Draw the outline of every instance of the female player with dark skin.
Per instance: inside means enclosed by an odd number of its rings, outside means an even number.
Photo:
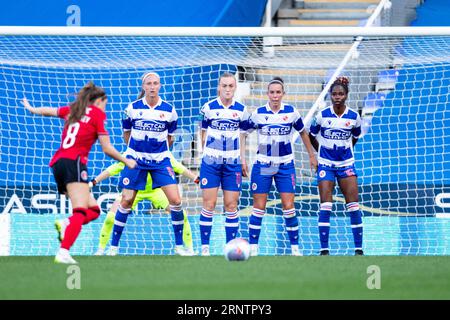
[[[319,111],[310,128],[310,139],[313,146],[318,152],[319,165],[317,174],[320,199],[319,230],[321,245],[320,255],[329,255],[328,243],[330,223],[330,216],[333,200],[332,195],[335,185],[336,178],[339,186],[345,198],[347,211],[350,216],[355,245],[355,255],[363,255],[362,244],[362,236],[363,230],[361,214],[358,202],[358,189],[357,176],[354,163],[353,147],[361,133],[361,122],[359,114],[346,106],[349,91],[348,87],[349,81],[347,77],[340,77],[335,80],[330,89],[330,93],[332,105]]]
[[[58,108],[48,107],[33,107],[25,97],[20,103],[31,113],[46,116],[59,117],[65,119],[61,145],[53,157],[50,163],[59,193],[69,196],[73,210],[73,214],[70,218],[56,221],[55,225],[59,234],[58,238],[61,242],[61,247],[55,257],[55,262],[60,263],[72,264],[77,263],[69,254],[69,250],[76,240],[83,225],[98,218],[100,210],[96,201],[90,193],[87,169],[88,153],[98,138],[102,148],[103,152],[114,159],[123,162],[128,168],[134,168],[136,164],[134,160],[123,157],[112,145],[107,131],[104,126],[106,116],[104,111],[107,103],[107,96],[103,89],[90,82],[79,91],[75,101],[68,106]]]

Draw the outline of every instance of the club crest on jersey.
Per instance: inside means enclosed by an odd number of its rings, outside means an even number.
[[[288,120],[288,116],[286,114],[282,119],[283,121],[287,121]]]
[[[235,111],[232,115],[235,119],[238,115]]]
[[[161,119],[164,119],[165,118],[165,114],[163,113],[161,113],[160,116]]]
[[[351,122],[349,121],[345,123],[346,128],[347,127],[350,126]]]
[[[122,184],[126,186],[127,184],[128,186],[130,182],[129,178],[124,178],[122,182],[124,183]]]
[[[252,185],[252,190],[256,190],[257,189],[257,185],[258,184],[254,183]]]
[[[202,185],[206,185],[208,182],[207,178],[203,178],[201,181]]]
[[[327,173],[323,170],[322,169],[319,173],[319,177],[322,178],[324,178],[326,174]]]
[[[87,171],[83,170],[82,172],[81,170],[80,177],[83,181],[87,181],[88,180],[88,176]]]

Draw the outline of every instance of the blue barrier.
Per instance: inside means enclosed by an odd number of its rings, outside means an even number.
[[[450,231],[450,220],[431,217],[400,217],[363,217],[364,228],[364,250],[367,255],[450,255],[450,240],[447,236]],[[120,244],[120,253],[129,255],[158,254],[168,255],[173,254],[173,233],[169,215],[133,215],[129,219]],[[24,215],[16,214],[11,216],[11,242],[10,255],[54,255],[59,246],[53,226],[56,216],[51,214],[39,215]],[[285,232],[282,217],[278,216],[266,215],[263,221],[260,241],[261,249],[260,255],[279,255],[290,254],[289,241]],[[330,247],[332,255],[352,255],[354,247],[349,218],[341,217],[332,217],[330,233]],[[101,224],[105,215],[102,215],[98,220],[85,226],[71,251],[72,255],[92,255],[97,247]],[[300,217],[300,245],[305,255],[317,255],[320,248],[317,227],[317,217]],[[215,215],[212,232],[211,251],[213,255],[222,255],[225,242],[224,216]],[[198,215],[190,215],[189,219],[192,230],[195,249],[199,252],[200,244],[198,222]],[[240,237],[248,238],[248,217],[240,217]]]

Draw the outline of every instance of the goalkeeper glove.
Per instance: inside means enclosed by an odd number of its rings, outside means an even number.
[[[200,180],[200,179],[199,175],[194,181],[195,184],[199,184]]]
[[[97,183],[96,179],[94,177],[88,184],[89,188],[93,188]]]

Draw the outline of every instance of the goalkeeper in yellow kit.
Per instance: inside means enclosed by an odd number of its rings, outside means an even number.
[[[168,200],[161,188],[152,189],[152,179],[150,174],[148,174],[146,186],[145,190],[138,191],[136,198],[132,206],[132,210],[135,211],[139,203],[144,200],[148,200],[151,202],[154,209],[164,209],[169,213],[170,213]],[[114,225],[115,213],[119,204],[121,199],[121,195],[119,195],[112,205],[108,212],[105,220],[101,229],[98,249],[94,255],[103,255],[105,251],[105,248],[110,239],[111,233]],[[94,186],[104,180],[112,176],[119,174],[124,168],[124,164],[120,162],[117,162],[106,169],[90,182],[90,186]],[[199,177],[174,158],[170,152],[170,161],[175,173],[185,176],[191,179],[197,184],[199,183]],[[194,255],[191,228],[185,212],[184,213],[184,217],[183,240],[186,251],[190,255]],[[118,253],[116,252],[111,252],[110,256]]]

